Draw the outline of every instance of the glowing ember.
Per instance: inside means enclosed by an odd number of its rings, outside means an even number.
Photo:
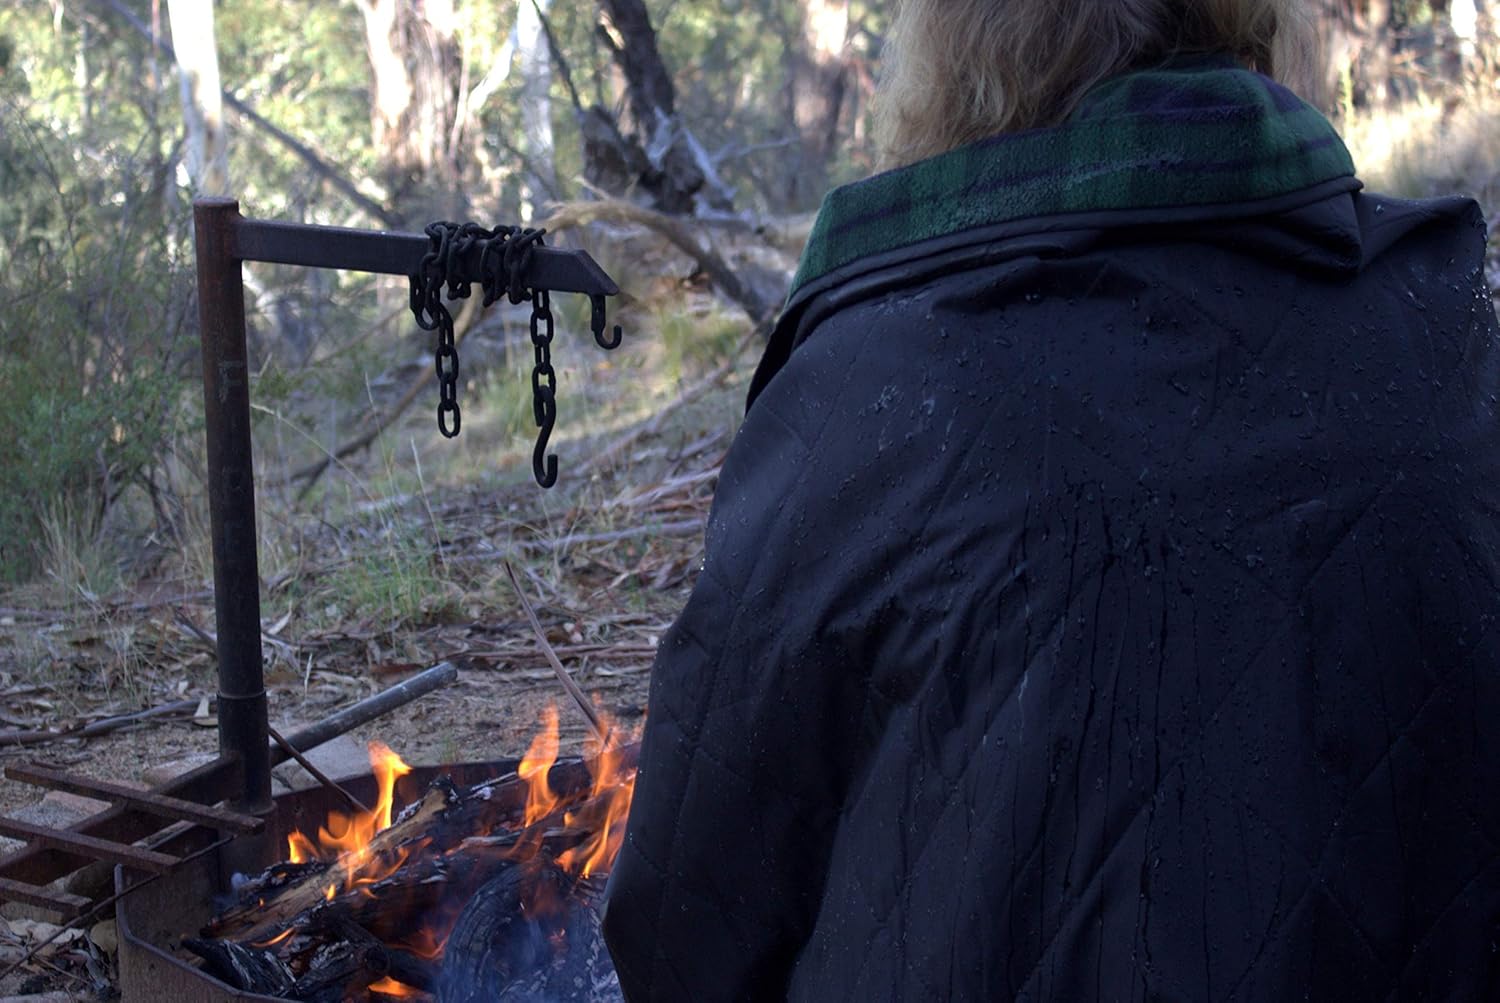
[[[417,956],[429,960],[440,960],[443,954],[445,945],[443,935],[437,930],[429,926],[421,928],[414,934],[401,942],[399,946]]]
[[[270,948],[290,938],[295,933],[293,929],[289,928],[276,936],[264,941],[255,943],[254,946],[261,948]]]

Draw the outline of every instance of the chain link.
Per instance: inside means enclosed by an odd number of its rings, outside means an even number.
[[[556,456],[545,456],[546,448],[556,422],[556,374],[551,363],[550,350],[554,335],[554,319],[550,307],[550,295],[547,289],[533,290],[533,307],[530,323],[530,335],[534,350],[534,364],[532,382],[534,417],[540,431],[533,453],[534,474],[540,486],[549,487],[556,483],[558,464]]]
[[[474,223],[434,222],[424,229],[432,245],[421,261],[418,273],[410,276],[410,306],[419,327],[439,333],[434,365],[439,384],[438,429],[448,439],[458,435],[462,419],[457,399],[459,364],[452,316],[441,300],[445,284],[449,300],[469,297],[472,283],[462,280],[460,262],[477,246],[481,247],[478,269],[485,307],[505,296],[514,304],[531,301],[530,336],[534,351],[534,367],[532,375],[533,413],[539,432],[533,456],[534,475],[541,486],[550,488],[557,480],[558,460],[545,452],[556,421],[557,375],[550,359],[555,327],[547,288],[530,288],[526,284],[534,248],[542,246],[544,230],[502,226],[490,231]]]

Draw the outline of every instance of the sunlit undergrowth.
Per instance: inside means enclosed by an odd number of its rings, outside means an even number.
[[[1408,100],[1383,109],[1369,109],[1343,122],[1341,128],[1361,176],[1372,190],[1409,198],[1423,198],[1455,193],[1473,196],[1484,210],[1493,232],[1500,215],[1500,80],[1470,80],[1459,93],[1419,94]],[[1491,237],[1489,278],[1492,288],[1500,286],[1500,242]]]

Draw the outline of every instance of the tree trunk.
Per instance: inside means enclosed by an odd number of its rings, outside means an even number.
[[[656,36],[643,0],[599,0],[621,41],[611,44],[614,57],[626,78],[629,104],[635,130],[643,136],[652,136],[662,115],[670,119],[675,113],[675,89],[671,77],[659,53]]]
[[[435,187],[450,201],[456,189],[460,164],[453,143],[458,103],[458,81],[461,68],[456,34],[457,20],[452,0],[428,0],[420,5],[411,0],[355,0],[363,18],[372,78],[371,116],[373,141],[381,162],[381,172],[393,201],[419,187]]]
[[[700,199],[719,211],[732,209],[732,194],[717,176],[715,168],[695,138],[686,129],[675,114],[675,88],[659,51],[656,36],[643,0],[599,0],[613,31],[600,32],[626,79],[628,103],[635,132],[632,138],[620,137],[630,149],[615,150],[610,158],[613,164],[635,165],[643,160],[647,168],[634,180],[651,196],[656,208],[670,214],[693,213]],[[584,123],[592,138],[586,137],[585,144],[607,141],[605,122]],[[593,116],[609,117],[600,109],[592,109]]]
[[[543,200],[558,197],[551,112],[551,60],[541,18],[551,0],[520,0],[516,28],[516,52],[522,79],[520,99],[522,150],[525,160],[521,213],[522,219],[533,219]]]
[[[183,116],[186,134],[186,163],[194,195],[229,195],[227,146],[215,36],[212,0],[169,0],[168,12],[179,75]]]
[[[1363,97],[1361,103],[1376,107],[1382,107],[1390,103],[1392,96],[1391,64],[1394,44],[1392,0],[1368,0],[1364,25],[1365,42],[1362,47],[1360,65],[1363,80],[1356,90],[1358,98]]]
[[[1497,41],[1494,0],[1474,0],[1476,27],[1476,48],[1479,68],[1486,78],[1492,77],[1500,66],[1500,46]]]
[[[850,21],[849,0],[802,0],[800,42],[788,52],[787,106],[799,136],[798,160],[788,182],[788,207],[798,209],[807,207],[820,198],[827,186],[829,162],[838,145],[838,128],[846,103],[850,80],[850,69],[846,52]]]
[[[1448,88],[1456,85],[1462,77],[1463,59],[1458,38],[1455,33],[1452,21],[1452,0],[1430,0],[1430,6],[1437,68],[1439,81]]]

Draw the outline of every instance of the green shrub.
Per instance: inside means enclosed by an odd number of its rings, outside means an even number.
[[[153,191],[148,173],[118,162],[91,162],[71,154],[65,141],[29,119],[20,104],[0,102],[0,397],[0,580],[15,582],[34,576],[40,568],[47,514],[66,510],[81,535],[98,534],[108,507],[153,465],[173,427],[186,357],[181,350],[181,320],[187,304],[159,189]]]

